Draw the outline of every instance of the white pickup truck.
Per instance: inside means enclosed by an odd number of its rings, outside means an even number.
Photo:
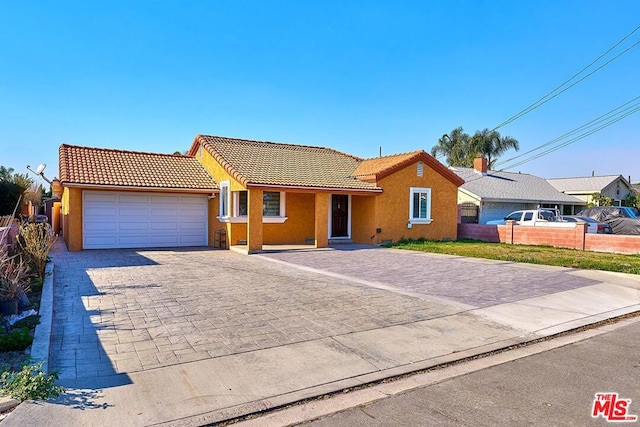
[[[562,217],[557,209],[549,208],[547,209],[521,210],[513,212],[506,216],[504,219],[487,221],[486,224],[493,225],[504,225],[509,220],[516,221],[516,224],[521,225],[536,226],[559,227],[563,227],[570,228],[575,227],[575,223],[570,223],[562,220]]]

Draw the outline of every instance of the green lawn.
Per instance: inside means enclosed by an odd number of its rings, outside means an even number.
[[[464,239],[453,242],[447,242],[419,240],[415,241],[403,241],[388,246],[394,248],[453,255],[528,263],[546,265],[618,272],[634,274],[640,274],[640,256],[575,250],[542,246],[513,245],[498,243],[490,243]]]

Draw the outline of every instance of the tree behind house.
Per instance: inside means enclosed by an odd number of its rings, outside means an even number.
[[[497,130],[490,130],[486,128],[480,131],[477,131],[471,139],[471,151],[475,152],[476,156],[481,156],[487,158],[488,168],[493,170],[498,157],[511,149],[518,151],[519,149],[519,144],[517,140],[510,136],[501,136]]]
[[[454,129],[448,134],[444,134],[432,148],[430,153],[435,157],[446,157],[446,163],[450,166],[469,167],[473,167],[473,160],[477,157],[486,157],[489,169],[494,167],[498,157],[511,149],[518,150],[520,145],[517,140],[510,136],[501,136],[499,131],[486,129],[478,131],[472,136],[464,132],[462,126]]]

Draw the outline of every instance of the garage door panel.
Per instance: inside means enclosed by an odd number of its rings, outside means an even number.
[[[148,222],[136,222],[128,221],[126,222],[119,222],[118,226],[118,230],[123,232],[130,231],[147,231],[149,230],[149,226]]]
[[[107,233],[111,234],[117,230],[117,223],[113,222],[105,222],[101,223],[95,222],[91,222],[89,223],[85,223],[84,229],[86,235],[86,231],[96,235],[101,235]]]
[[[189,246],[202,246],[207,244],[208,205],[206,196],[170,194],[83,191],[83,247],[87,249]]]
[[[155,204],[176,205],[180,204],[181,200],[180,202],[181,197],[179,196],[166,196],[154,195],[152,196],[151,197],[151,203]]]
[[[189,204],[202,205],[207,203],[205,198],[199,197],[182,196],[181,199],[181,203],[184,204]]]
[[[164,208],[156,208],[151,211],[149,215],[152,220],[168,220],[175,221],[179,220],[180,216],[180,210],[176,207],[168,208],[170,209]]]
[[[192,205],[191,207],[187,208],[188,207],[183,207],[180,211],[180,216],[183,218],[192,218],[200,220],[206,217],[206,212],[200,212],[196,210],[194,210],[196,207]]]
[[[179,224],[176,222],[152,222],[150,225],[150,229],[153,231],[175,231],[179,230]]]
[[[198,243],[200,238],[199,235],[189,236],[191,235],[181,235],[179,244],[176,245],[181,246],[199,246],[200,244]]]
[[[84,215],[92,217],[114,217],[117,213],[117,209],[114,207],[109,207],[97,205],[88,205],[90,206],[84,205]]]
[[[185,246],[185,244],[182,244],[179,236],[163,235],[153,235],[150,239],[150,245],[155,246]]]
[[[117,195],[114,193],[103,193],[84,193],[84,202],[87,203],[95,202],[104,203],[115,203],[117,200]]]
[[[150,196],[145,194],[134,193],[128,194],[123,193],[119,193],[118,198],[118,202],[120,203],[141,204],[145,204],[149,203]]]
[[[89,245],[93,248],[97,249],[108,248],[114,248],[118,240],[114,237],[96,236],[98,237],[91,237],[85,238],[85,245]]]
[[[119,247],[142,247],[149,246],[150,236],[146,235],[121,235],[117,238]]]
[[[120,217],[136,217],[134,218],[143,217],[145,221],[149,213],[149,208],[146,206],[137,207],[133,206],[127,206],[119,206],[117,210]]]
[[[180,226],[182,231],[201,231],[206,230],[206,226],[205,226],[200,222],[183,222]]]

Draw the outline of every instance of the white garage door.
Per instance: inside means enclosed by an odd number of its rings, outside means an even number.
[[[491,202],[487,202],[483,205],[481,217],[479,223],[483,224],[491,220],[501,220],[510,213],[517,210],[521,210],[526,209],[526,205],[523,203],[509,203]]]
[[[83,249],[195,246],[207,246],[207,196],[161,193],[139,193],[129,192],[83,191]]]

